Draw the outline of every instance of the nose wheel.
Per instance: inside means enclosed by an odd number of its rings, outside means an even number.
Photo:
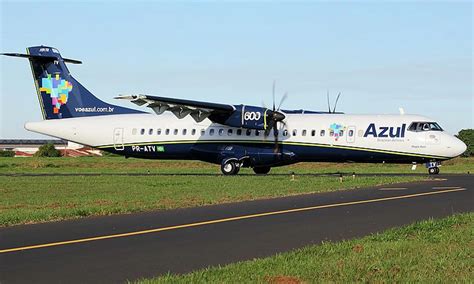
[[[439,174],[439,168],[437,167],[431,167],[428,169],[428,173],[431,175]]]
[[[235,160],[226,160],[228,161],[224,161],[221,165],[221,170],[224,175],[235,175],[239,172],[240,168],[240,164]]]

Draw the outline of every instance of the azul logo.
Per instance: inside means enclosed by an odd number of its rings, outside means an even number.
[[[59,74],[56,74],[54,78],[51,77],[51,74],[48,74],[46,78],[42,78],[40,92],[44,92],[50,95],[51,99],[51,103],[53,107],[53,114],[59,114],[59,111],[62,105],[64,105],[67,103],[69,94],[72,89],[72,84],[69,82],[59,77]]]
[[[340,124],[334,123],[332,124],[331,124],[328,130],[329,130],[331,138],[332,137],[334,137],[335,140],[338,141],[338,139],[342,136],[344,131],[347,128],[344,126]]]
[[[382,126],[377,128],[375,124],[371,122],[365,132],[364,137],[369,137],[369,136],[381,138],[401,138],[405,137],[405,134],[406,124],[402,124],[402,126],[400,127],[386,127]]]

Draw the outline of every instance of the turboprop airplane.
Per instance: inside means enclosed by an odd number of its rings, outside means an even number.
[[[56,48],[43,46],[27,47],[27,54],[7,53],[3,55],[29,58],[44,121],[25,123],[27,130],[78,143],[128,157],[155,159],[192,159],[219,164],[224,175],[236,175],[241,167],[250,167],[258,174],[267,174],[271,168],[301,162],[361,162],[384,163],[425,163],[429,174],[438,174],[440,162],[461,155],[466,149],[466,144],[445,132],[436,121],[420,115],[352,115],[340,113],[299,110],[283,110],[273,104],[271,109],[257,106],[222,104],[146,95],[128,95],[116,97],[150,109],[153,113],[131,109],[107,103],[96,97],[71,76],[65,63],[80,64],[78,60],[63,58]]]

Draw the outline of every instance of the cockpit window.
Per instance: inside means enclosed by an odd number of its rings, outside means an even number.
[[[431,122],[429,123],[430,127],[430,130],[439,131],[443,131],[443,129],[435,122]]]
[[[443,131],[443,129],[435,122],[414,122],[409,126],[408,130],[411,131],[417,132],[426,131]]]

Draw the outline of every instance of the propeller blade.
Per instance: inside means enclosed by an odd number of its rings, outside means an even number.
[[[282,147],[282,145],[280,145],[278,140],[279,136],[279,133],[282,133],[287,127],[287,123],[284,121],[276,121],[274,127],[274,139],[275,137],[274,144],[274,152],[275,154],[279,152]],[[277,123],[280,123],[280,127],[278,127]]]
[[[330,103],[329,98],[329,91],[327,91],[327,100],[328,108],[328,112],[331,113]]]
[[[273,152],[276,153],[277,153],[279,149],[278,138],[278,132],[277,123],[276,121],[273,127],[274,141],[274,147]]]
[[[341,92],[339,92],[338,96],[337,96],[333,110],[333,114],[335,112],[338,101],[341,94]]]
[[[280,110],[283,103],[287,98],[288,96],[288,92],[285,92],[285,93],[281,99],[278,107],[277,110],[278,111]]]
[[[275,88],[276,82],[274,79],[273,83],[272,94],[273,102],[273,106],[272,110],[275,111]]]

